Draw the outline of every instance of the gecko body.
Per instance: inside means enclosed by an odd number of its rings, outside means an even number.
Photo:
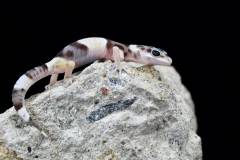
[[[21,118],[26,122],[30,121],[30,116],[24,104],[24,98],[27,91],[34,83],[43,78],[51,75],[50,84],[54,84],[57,80],[59,74],[64,72],[64,79],[68,78],[71,76],[74,69],[86,64],[102,59],[111,60],[115,62],[117,67],[121,70],[120,61],[127,61],[135,62],[143,64],[156,65],[171,65],[172,61],[170,57],[167,56],[166,52],[160,49],[154,47],[142,45],[127,45],[103,38],[93,37],[91,38],[85,38],[72,43],[63,48],[52,60],[40,66],[34,68],[28,71],[19,78],[15,84],[13,90],[12,95],[12,99],[13,105]]]

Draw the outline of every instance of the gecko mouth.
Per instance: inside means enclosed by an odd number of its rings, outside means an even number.
[[[172,59],[169,57],[163,57],[165,58],[152,59],[154,63],[154,64],[158,65],[162,65],[169,66],[172,64]]]

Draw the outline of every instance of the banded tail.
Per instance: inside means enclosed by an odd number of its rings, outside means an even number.
[[[13,105],[16,110],[21,118],[25,121],[27,122],[30,120],[30,116],[26,109],[26,108],[24,105],[24,98],[27,91],[34,83],[43,78],[49,75],[50,75],[50,73],[46,64],[43,64],[43,65],[36,67],[35,68],[28,71],[19,78],[15,84],[12,93],[12,99]]]

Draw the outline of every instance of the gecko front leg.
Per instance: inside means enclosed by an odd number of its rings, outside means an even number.
[[[119,70],[119,75],[121,75],[122,69],[121,63],[120,62],[124,60],[124,55],[123,51],[116,46],[114,46],[113,49],[113,59],[117,68],[118,72]]]
[[[66,65],[64,77],[64,80],[71,77],[73,71],[75,67],[75,62],[71,61],[68,61],[68,63]]]

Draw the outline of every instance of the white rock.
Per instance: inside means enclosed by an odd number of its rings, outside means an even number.
[[[26,101],[26,106],[35,123],[42,128],[44,132],[48,134],[48,138],[43,137],[39,131],[34,127],[23,123],[12,107],[0,116],[0,146],[4,146],[8,149],[17,153],[18,157],[28,160],[34,159],[45,160],[57,160],[55,159],[68,160],[141,160],[202,160],[201,139],[196,133],[197,126],[194,111],[194,106],[189,93],[182,84],[180,77],[173,67],[153,66],[144,66],[133,63],[122,63],[125,69],[120,76],[117,74],[115,66],[109,61],[102,63],[94,63],[80,73],[65,81],[61,81],[44,92],[34,96]]]

